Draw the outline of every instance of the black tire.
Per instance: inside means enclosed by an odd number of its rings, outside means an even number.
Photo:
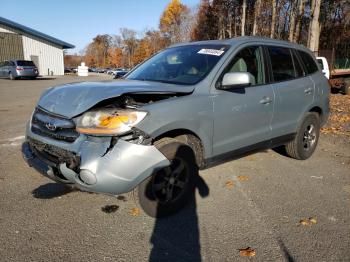
[[[320,124],[319,115],[313,112],[309,112],[304,118],[303,122],[299,127],[296,135],[294,139],[288,143],[285,147],[287,155],[291,157],[299,160],[303,160],[308,159],[312,155],[316,148],[319,138],[320,128]]]
[[[350,81],[345,81],[345,83],[342,88],[342,91],[344,95],[349,95],[350,93]]]
[[[170,160],[171,165],[156,172],[151,176],[145,180],[133,191],[134,197],[146,214],[150,216],[159,218],[168,216],[177,212],[185,206],[189,201],[190,196],[194,189],[195,179],[198,174],[198,167],[197,167],[194,153],[190,146],[173,138],[164,138],[154,143],[157,148],[166,158]]]

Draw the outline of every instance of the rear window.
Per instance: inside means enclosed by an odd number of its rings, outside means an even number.
[[[303,51],[298,50],[299,56],[300,56],[303,63],[305,67],[307,74],[311,74],[319,70],[313,58],[307,53]]]
[[[295,78],[295,72],[292,58],[290,50],[288,48],[278,47],[268,47],[268,50],[271,62],[273,77],[274,81],[278,82],[279,81],[283,81]]]
[[[17,61],[17,65],[20,66],[35,66],[35,65],[32,61],[28,61],[21,60]]]

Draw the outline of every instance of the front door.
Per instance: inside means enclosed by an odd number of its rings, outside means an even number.
[[[228,90],[217,90],[217,95],[213,97],[214,107],[214,122],[213,153],[215,157],[235,150],[240,149],[259,143],[269,143],[271,138],[271,130],[270,126],[273,114],[274,93],[271,86],[265,82],[264,63],[262,53],[262,48],[258,46],[249,46],[244,48],[236,54],[224,70],[219,79],[220,82],[225,73],[230,72],[249,72],[255,77],[255,84],[244,88]]]

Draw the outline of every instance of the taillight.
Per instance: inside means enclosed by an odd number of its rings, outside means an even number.
[[[19,71],[24,70],[24,68],[22,67],[16,67],[16,70]]]

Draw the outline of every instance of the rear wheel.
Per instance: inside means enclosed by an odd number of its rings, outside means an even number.
[[[134,191],[134,196],[144,211],[149,215],[153,217],[164,217],[175,213],[185,206],[188,203],[190,195],[194,189],[194,181],[198,171],[195,158],[194,153],[190,146],[175,139],[171,138],[164,138],[154,143],[158,149],[170,162],[169,166],[157,171],[151,176],[142,182]]]
[[[344,85],[343,85],[341,90],[344,95],[349,95],[350,91],[350,82],[345,82]]]
[[[307,159],[312,155],[316,148],[318,141],[319,137],[320,127],[319,115],[317,113],[309,112],[305,117],[297,132],[296,137],[285,146],[287,154],[291,157],[296,159],[303,160]]]

